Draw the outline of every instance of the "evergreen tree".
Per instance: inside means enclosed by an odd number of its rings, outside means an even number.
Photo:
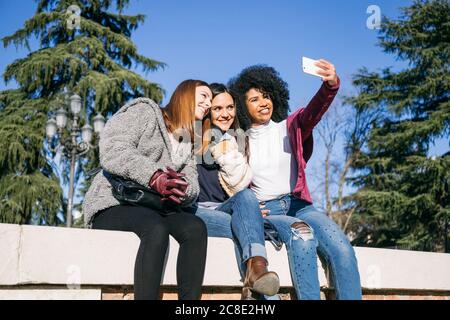
[[[429,251],[445,251],[450,213],[450,197],[449,193],[450,167],[449,153],[436,157],[427,157],[431,145],[439,138],[445,138],[448,142],[450,118],[450,76],[449,72],[450,50],[450,4],[447,0],[415,1],[410,7],[402,8],[403,15],[397,20],[383,19],[378,42],[385,52],[395,55],[398,60],[407,62],[408,66],[397,73],[388,67],[380,72],[370,72],[363,67],[354,77],[353,83],[358,89],[358,95],[349,98],[348,102],[360,112],[377,107],[381,112],[377,120],[372,123],[367,144],[360,151],[360,156],[353,166],[357,173],[352,181],[359,189],[350,199],[356,207],[353,229],[358,235],[355,244],[382,247],[396,247]]]
[[[15,80],[18,85],[17,89],[0,92],[0,187],[0,223],[25,223],[58,224],[57,213],[64,209],[62,192],[55,165],[51,160],[54,155],[48,145],[44,144],[45,124],[49,116],[62,106],[67,105],[67,95],[75,93],[82,97],[85,108],[82,115],[81,126],[95,114],[111,115],[130,98],[145,96],[160,102],[164,93],[159,85],[148,81],[130,69],[139,67],[146,73],[164,67],[163,63],[150,59],[139,54],[135,44],[130,39],[132,32],[145,20],[143,15],[130,16],[122,14],[130,0],[38,0],[36,14],[24,23],[23,28],[2,39],[4,46],[26,47],[31,52],[29,42],[32,37],[38,38],[40,49],[29,53],[25,58],[19,59],[8,65],[3,75],[6,82]],[[98,150],[90,150],[89,161],[78,160],[78,179],[89,169],[98,166]],[[67,180],[68,163],[65,159],[61,176]],[[69,8],[80,9],[75,14]]]

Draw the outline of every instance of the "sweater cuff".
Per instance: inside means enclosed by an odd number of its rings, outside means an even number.
[[[337,77],[337,84],[336,84],[332,86],[327,82],[329,81],[325,81],[324,84],[324,86],[329,90],[333,91],[337,91],[339,89],[340,85],[340,79],[338,75]]]

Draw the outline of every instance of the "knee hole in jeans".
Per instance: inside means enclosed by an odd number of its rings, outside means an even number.
[[[298,221],[291,224],[291,231],[293,235],[293,240],[296,240],[301,239],[305,241],[314,239],[313,238],[313,233],[311,227],[306,223],[302,221]]]

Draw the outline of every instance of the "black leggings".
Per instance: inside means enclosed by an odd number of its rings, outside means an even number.
[[[165,257],[169,241],[170,234],[180,243],[177,262],[177,278],[179,299],[188,300],[200,299],[205,266],[207,243],[207,233],[205,225],[201,219],[190,213],[181,212],[167,216],[162,216],[156,211],[145,207],[127,206],[122,205],[109,208],[98,213],[93,220],[93,229],[129,231],[134,232],[141,240],[135,263],[134,276],[134,287],[135,299],[155,300],[159,298],[159,291],[164,265]]]

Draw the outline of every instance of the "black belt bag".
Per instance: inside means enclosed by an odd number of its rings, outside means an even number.
[[[104,170],[103,169],[103,174],[112,186],[112,191],[113,195],[121,204],[125,204],[139,206],[147,207],[155,210],[162,215],[170,215],[181,211],[181,206],[169,201],[162,201],[162,196],[154,190],[148,187],[143,186],[138,183],[110,173]]]

